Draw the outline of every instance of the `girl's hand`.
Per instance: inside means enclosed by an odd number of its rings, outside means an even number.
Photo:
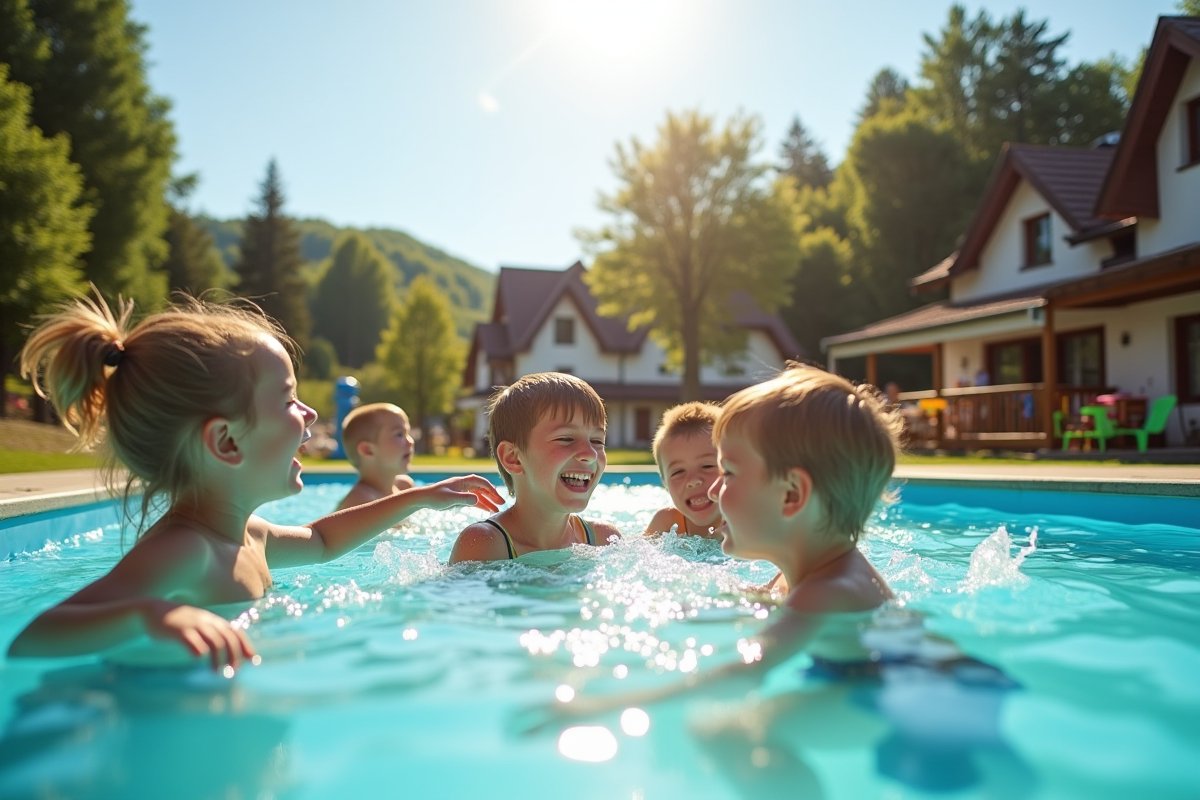
[[[254,660],[257,656],[244,630],[235,627],[227,620],[207,610],[160,600],[151,600],[145,614],[147,631],[153,638],[180,641],[195,657],[210,655],[214,672],[221,672],[226,665],[236,670],[242,658]]]
[[[427,508],[442,510],[459,506],[477,507],[490,512],[498,511],[504,502],[496,487],[483,477],[475,475],[450,478],[427,486],[412,490],[421,493],[421,505]]]

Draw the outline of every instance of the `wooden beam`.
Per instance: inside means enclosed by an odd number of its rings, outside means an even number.
[[[1042,428],[1048,444],[1052,449],[1056,445],[1053,435],[1053,415],[1057,408],[1057,344],[1054,325],[1054,305],[1048,302],[1043,308],[1042,356],[1043,368]]]
[[[878,387],[877,361],[877,357],[875,353],[871,353],[866,356],[866,382],[871,385]]]

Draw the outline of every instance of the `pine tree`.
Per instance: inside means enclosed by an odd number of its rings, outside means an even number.
[[[395,301],[393,287],[393,268],[364,235],[355,232],[346,236],[335,246],[331,263],[317,285],[312,307],[314,334],[330,341],[335,348],[340,363],[357,368],[370,360],[391,317]]]
[[[267,314],[280,322],[288,333],[302,348],[306,346],[310,331],[310,320],[306,300],[306,286],[300,270],[303,265],[299,236],[291,220],[283,214],[284,196],[277,163],[273,159],[269,162],[256,213],[249,215],[244,224],[240,245],[240,255],[236,266],[237,282],[235,290],[239,295],[253,299]]]
[[[130,21],[125,0],[7,0],[0,4],[0,60],[12,66],[11,78],[32,88],[32,120],[46,136],[69,135],[71,160],[80,166],[85,183],[84,197],[96,210],[90,222],[91,249],[83,258],[87,278],[107,294],[125,293],[145,306],[161,302],[166,292],[166,277],[159,269],[168,251],[163,235],[169,221],[165,193],[176,145],[166,100],[152,94],[146,82],[144,27]]]
[[[826,186],[832,181],[833,173],[828,164],[827,158],[816,142],[808,133],[798,117],[794,117],[786,138],[781,147],[781,156],[783,160],[781,171],[795,178],[798,185],[822,188]]]
[[[387,373],[399,402],[427,434],[433,417],[446,414],[452,410],[464,363],[465,351],[455,332],[455,326],[446,297],[427,276],[419,276],[410,284],[405,302],[395,316],[377,351],[377,360]],[[421,437],[422,447],[427,447],[428,435]]]
[[[25,85],[8,80],[8,66],[0,63],[0,387],[12,367],[13,359],[27,331],[23,328],[32,318],[86,288],[79,259],[89,244],[87,224],[93,210],[79,201],[84,184],[78,167],[69,161],[69,142],[63,133],[48,139],[30,123],[30,91]],[[0,417],[5,412],[0,401]]]
[[[906,104],[908,83],[901,75],[891,68],[884,68],[876,74],[868,88],[866,103],[860,113],[859,123],[880,113],[897,113],[903,110]]]

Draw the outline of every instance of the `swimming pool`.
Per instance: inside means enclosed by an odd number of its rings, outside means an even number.
[[[561,727],[523,735],[525,712],[568,688],[597,693],[654,685],[737,658],[737,641],[761,627],[776,611],[738,599],[737,584],[771,577],[768,565],[728,560],[714,542],[630,536],[613,548],[575,550],[493,565],[444,567],[455,533],[479,512],[422,513],[331,565],[275,571],[275,588],[265,599],[227,612],[246,615],[264,663],[228,681],[205,671],[109,665],[96,659],[0,662],[0,797],[241,798],[737,798],[767,790],[790,797],[1197,797],[1200,782],[1200,529],[1166,524],[1144,525],[978,508],[979,496],[913,486],[902,503],[875,514],[863,547],[909,608],[926,613],[928,630],[953,638],[966,653],[1003,669],[1010,686],[892,675],[881,685],[822,683],[805,674],[805,655],[777,669],[751,702],[697,696],[647,709],[648,720],[611,714],[565,734]],[[45,515],[36,530],[5,534],[38,538],[40,530],[60,541],[0,561],[0,644],[6,645],[33,615],[109,569],[121,549],[110,508],[90,507],[74,515]],[[634,534],[667,499],[655,475],[609,476],[596,492],[588,514]],[[334,507],[347,484],[310,480],[304,494],[263,508],[264,516],[282,522],[304,522]],[[1035,528],[1038,548],[1016,569],[1003,539],[1025,546]],[[1093,509],[1081,496],[1071,508]]]

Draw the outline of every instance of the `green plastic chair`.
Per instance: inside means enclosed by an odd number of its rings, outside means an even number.
[[[1170,414],[1177,402],[1177,397],[1173,395],[1167,395],[1157,399],[1152,403],[1150,412],[1141,428],[1114,428],[1115,435],[1132,435],[1136,437],[1139,453],[1145,453],[1148,447],[1148,435],[1153,434],[1159,434],[1164,431]]]
[[[1080,410],[1080,416],[1092,416],[1094,423],[1091,430],[1070,430],[1061,432],[1064,452],[1068,450],[1072,438],[1089,439],[1095,439],[1101,452],[1106,452],[1106,441],[1116,435],[1112,420],[1108,415],[1108,408],[1101,406],[1083,406]],[[1060,419],[1056,421],[1056,428],[1060,423]]]

